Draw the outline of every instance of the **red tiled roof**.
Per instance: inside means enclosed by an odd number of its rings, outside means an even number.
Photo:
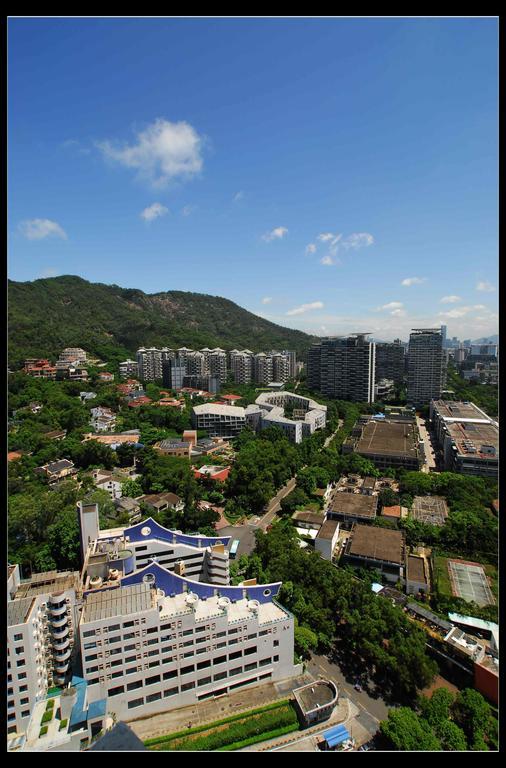
[[[10,451],[12,452],[8,452],[8,462],[19,459],[22,457],[22,453],[18,451]]]
[[[401,514],[401,508],[398,504],[393,506],[383,507],[382,511],[382,515],[390,517],[395,517],[400,518]]]
[[[242,397],[238,395],[230,394],[225,394],[227,395],[222,395],[222,399],[225,400],[235,400],[242,399]]]

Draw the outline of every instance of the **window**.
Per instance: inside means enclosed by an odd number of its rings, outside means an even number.
[[[25,665],[25,659],[23,658],[17,661],[17,666],[19,667]]]
[[[8,707],[13,707],[14,705],[14,700],[12,699],[13,700],[8,700]],[[21,704],[26,703],[24,704],[28,703],[28,701],[27,699],[20,701]]]
[[[83,637],[89,637],[94,636],[95,632],[95,630],[91,630],[83,632]]]
[[[195,642],[198,643],[206,642],[210,638],[207,636],[204,636],[196,638]]]
[[[96,678],[88,679],[88,685],[92,685],[97,683],[99,682],[99,678],[97,676]]]
[[[253,662],[246,665],[245,664],[244,671],[250,671],[257,668],[257,663],[255,662]]]
[[[188,636],[193,634],[193,630],[189,629],[191,630],[185,630],[182,632],[182,636]]]
[[[147,630],[147,634],[151,634],[159,632],[157,627],[152,627],[154,628],[150,628]]]
[[[120,636],[109,637],[109,641],[110,645],[112,643],[118,642],[122,639],[121,638]]]
[[[123,628],[127,628],[135,626],[134,625],[134,621],[128,621],[123,623]]]
[[[230,654],[229,655],[229,660],[231,660],[239,658],[242,656],[242,651],[237,651]]]
[[[193,666],[195,665],[188,665],[190,666],[182,667],[181,670],[181,675],[189,674],[190,673],[194,672],[195,667]]]
[[[200,687],[208,684],[211,682],[211,677],[209,676],[202,678],[197,681],[197,685]]]
[[[248,640],[253,639],[257,637],[257,634],[255,633],[251,633],[253,634],[249,634],[247,637]]]
[[[85,656],[85,662],[87,662],[95,660],[99,657],[98,656],[97,654],[91,654],[93,655],[89,655]]]
[[[108,689],[108,695],[111,696],[115,696],[119,695],[124,692],[124,686],[119,686]]]
[[[160,682],[160,675],[156,675],[148,678],[146,678],[145,683],[147,685],[151,685]]]
[[[206,660],[206,661],[199,662],[197,665],[197,670],[198,670],[209,667],[211,666],[211,662],[210,660]]]
[[[238,667],[236,668],[230,669],[229,674],[231,676],[239,674],[242,672],[242,667]]]
[[[126,675],[133,674],[137,672],[137,668],[135,667],[134,667],[126,670],[125,673]]]
[[[9,696],[10,695],[13,695],[13,688],[8,688],[7,692]]]
[[[279,645],[279,640],[274,640],[273,644],[275,646],[273,647],[278,647]]]
[[[127,640],[131,639],[135,637],[135,632],[125,633],[123,639],[126,640]]]
[[[213,677],[214,681],[217,681],[226,678],[227,675],[226,671],[216,673]]]
[[[19,641],[23,639],[23,635],[21,634],[15,634],[14,637],[14,641]]]
[[[122,648],[114,648],[116,649],[111,649],[109,653],[111,654],[109,655],[115,655],[122,654],[123,650]]]
[[[26,717],[30,716],[30,710],[23,710],[22,712],[21,710],[21,715],[23,718]]]
[[[97,643],[95,642],[91,642],[93,643],[85,643],[84,645],[84,649],[87,650],[92,649],[97,647]]]
[[[126,664],[137,661],[136,660],[136,656],[134,655],[125,658],[125,664]]]
[[[229,645],[236,644],[240,641],[240,638],[233,638],[229,640]]]
[[[226,655],[224,655],[222,656],[216,657],[214,660],[214,664],[217,665],[226,662]]]
[[[257,652],[257,646],[251,646],[253,647],[246,648],[244,651],[244,655],[251,655]]]
[[[239,628],[234,628],[229,630],[229,635],[233,634],[237,634],[235,633],[239,632]]]
[[[135,699],[128,702],[128,708],[130,709],[138,707],[143,705],[144,703],[144,699],[142,698],[137,698],[139,699]]]
[[[121,628],[119,624],[115,624],[108,627],[108,630],[111,631],[115,631]]]
[[[99,668],[98,666],[94,666],[86,669],[86,675],[88,675],[95,672],[98,672]]]
[[[111,677],[114,679],[115,678],[121,677],[123,676],[123,672],[122,671],[118,671],[113,673],[112,673]]]
[[[161,699],[162,695],[160,691],[155,693],[151,694],[146,697],[146,703],[150,703]]]
[[[264,666],[268,665],[272,663],[272,658],[268,658],[260,660],[259,665],[260,666]]]
[[[163,673],[163,678],[164,680],[169,679],[176,677],[177,677],[177,670],[173,670]]]
[[[163,694],[165,698],[173,695],[176,695],[179,691],[178,687],[175,687],[165,690]]]
[[[20,692],[23,692],[28,690],[28,686],[26,685],[21,685],[19,689]]]
[[[279,655],[275,655],[273,658],[274,663],[275,662],[278,662],[279,660]]]
[[[195,683],[194,681],[183,684],[181,687],[181,692],[182,692],[193,689],[195,687]]]
[[[150,646],[156,644],[158,644],[158,638],[153,638],[147,641],[147,645]]]
[[[153,661],[149,662],[148,667],[148,668],[152,668],[159,667],[159,661],[157,660],[155,661]]]
[[[135,649],[135,644],[129,644],[124,647],[124,651],[127,652]]]
[[[205,626],[200,626],[202,627],[197,627],[195,630],[195,632],[199,633],[205,631],[209,628]]]

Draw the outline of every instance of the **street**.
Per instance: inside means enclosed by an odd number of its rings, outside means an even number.
[[[346,679],[338,665],[329,661],[326,656],[313,655],[307,665],[308,670],[315,678],[322,677],[330,679],[337,684],[339,689],[360,711],[357,719],[372,737],[377,732],[380,721],[387,718],[390,707],[385,704],[381,697],[375,698],[370,695],[363,689],[360,693],[354,689],[353,684]]]

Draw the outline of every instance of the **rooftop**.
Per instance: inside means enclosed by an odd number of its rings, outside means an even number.
[[[382,515],[387,517],[396,518],[401,518],[401,506],[397,505],[387,506],[382,508]]]
[[[412,511],[413,518],[422,522],[429,523],[433,525],[443,525],[448,515],[448,507],[444,498],[437,496],[415,496],[413,500]]]
[[[427,579],[425,573],[424,562],[424,558],[412,555],[409,555],[407,559],[407,577],[410,581],[414,581],[427,584]]]
[[[7,619],[8,626],[16,626],[25,623],[31,611],[32,606],[34,602],[34,596],[17,599],[7,602]]]
[[[481,423],[458,421],[446,423],[446,428],[459,454],[476,458],[485,459],[493,457],[497,459],[499,452],[499,432],[498,427],[491,423]]]
[[[336,492],[331,502],[329,511],[338,514],[367,518],[371,519],[375,517],[376,513],[378,498],[374,496],[370,496],[363,494],[358,494],[342,492]]]
[[[297,702],[304,713],[307,713],[337,701],[337,697],[338,693],[337,688],[332,681],[318,680],[301,687],[293,690],[293,693]]]
[[[336,530],[339,526],[339,522],[335,520],[326,520],[320,529],[318,534],[316,538],[321,539],[325,539],[330,540],[334,537]]]
[[[51,571],[33,574],[30,579],[21,581],[16,592],[15,599],[30,597],[43,594],[56,594],[71,589],[78,589],[79,583],[79,572],[63,571],[64,572]]]
[[[82,622],[92,622],[117,616],[125,616],[156,608],[156,590],[151,588],[149,584],[141,583],[109,590],[104,590],[88,594],[84,602]]]
[[[227,416],[231,416],[237,418],[245,418],[245,409],[237,406],[223,405],[211,404],[203,404],[194,406],[193,410],[196,415],[206,415]]]
[[[315,526],[322,526],[325,518],[323,513],[319,513],[310,511],[296,511],[292,516],[292,520],[299,522],[303,522],[308,523]]]
[[[418,456],[418,434],[415,424],[407,422],[390,421],[386,419],[382,421],[369,420],[362,428],[362,435],[357,439],[356,452],[363,454],[401,455],[414,458]]]
[[[375,560],[393,563],[397,565],[402,565],[404,561],[404,537],[402,532],[387,529],[374,526],[363,525],[355,523],[352,529],[351,535],[348,541],[346,552],[352,556],[357,556]]]
[[[433,402],[433,406],[437,409],[438,414],[445,419],[466,420],[468,419],[490,421],[489,417],[480,409],[474,403],[466,401],[456,401],[438,400]]]

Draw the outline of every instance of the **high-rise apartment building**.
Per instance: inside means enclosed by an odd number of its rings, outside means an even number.
[[[375,375],[376,381],[385,380],[392,380],[396,386],[401,385],[404,379],[405,355],[405,350],[403,345],[398,341],[393,343],[376,343],[375,368]]]
[[[296,378],[297,374],[297,365],[296,352],[293,350],[282,350],[281,354],[289,358],[289,378]]]
[[[250,384],[253,380],[253,356],[249,352],[233,350],[230,354],[230,368],[234,378],[234,381],[239,384]]]
[[[136,356],[138,368],[138,374],[141,380],[146,381],[162,380],[163,376],[163,360],[174,359],[176,355],[174,350],[165,347],[160,349],[156,348],[144,348],[142,347],[137,350]]]
[[[217,348],[209,351],[208,362],[208,367],[207,372],[209,375],[218,379],[220,384],[225,384],[227,379],[227,355],[224,350]]]
[[[438,400],[444,387],[446,369],[441,328],[431,328],[427,329],[413,329],[410,335],[408,357],[408,377],[407,398],[408,404],[417,407],[428,406],[432,399]]]
[[[375,372],[375,344],[367,340],[368,334],[355,334],[348,337],[333,337],[325,338],[311,347],[308,353],[308,385],[310,389],[319,391],[327,397],[361,402],[373,402],[374,398]]]
[[[197,351],[195,352],[187,353],[184,358],[187,375],[198,376],[204,376],[207,371],[207,363],[206,356],[203,352]]]
[[[273,357],[262,352],[254,355],[254,362],[253,366],[255,383],[262,385],[267,385],[273,381]]]
[[[277,353],[272,355],[273,373],[273,381],[284,383],[290,378],[291,363],[290,358],[286,355],[281,353]]]
[[[186,368],[185,363],[181,358],[177,357],[176,358],[164,360],[162,364],[162,377],[163,385],[172,389],[181,389],[184,385],[184,379],[186,375]]]

